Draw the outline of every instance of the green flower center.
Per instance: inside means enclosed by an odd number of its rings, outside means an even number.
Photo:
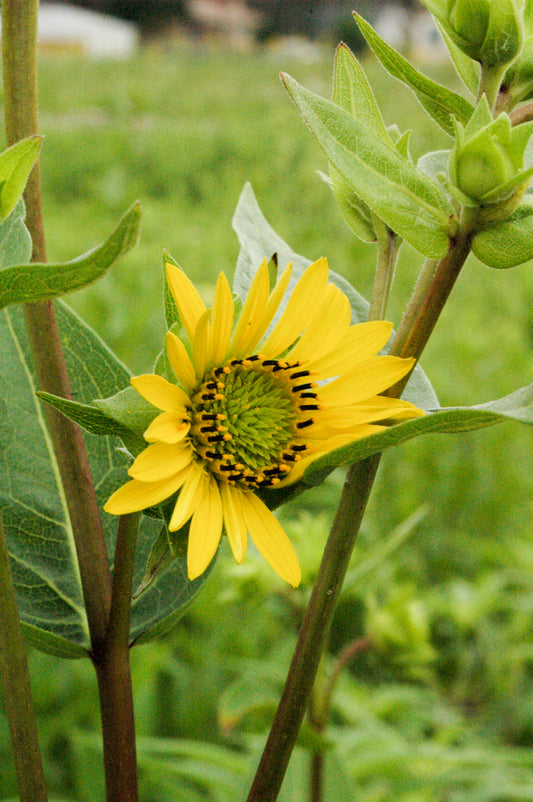
[[[219,479],[253,488],[275,485],[290,472],[291,468],[307,447],[299,434],[314,422],[308,412],[318,409],[316,393],[308,371],[301,368],[299,364],[252,356],[241,360],[235,359],[223,366],[215,368],[198,389],[193,398],[191,436],[195,450],[205,461],[208,467]]]

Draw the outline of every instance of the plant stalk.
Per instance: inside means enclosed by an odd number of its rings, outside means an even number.
[[[381,320],[385,319],[398,253],[402,240],[396,235],[377,217],[373,215],[373,222],[378,241],[378,255],[375,276],[373,286],[369,317],[370,320]]]
[[[122,515],[119,520],[113,575],[112,600],[108,631],[105,646],[100,652],[92,653],[98,682],[104,743],[104,762],[106,778],[107,802],[137,802],[138,798],[134,711],[129,652],[129,639],[132,585],[136,542],[140,518],[140,513]]]
[[[333,615],[379,463],[379,454],[349,467],[340,501],[326,545],[316,580],[304,618],[282,695],[263,754],[248,797],[248,802],[274,802],[277,798],[308,702]]]
[[[6,712],[8,720],[19,795],[21,802],[46,802],[47,794],[30,683],[30,680],[15,591],[3,525],[0,518],[0,635],[0,673],[4,690]]]
[[[110,605],[111,579],[102,525],[81,429],[53,410],[47,408],[46,415],[64,488],[75,539],[85,603],[93,647],[105,638]],[[2,44],[4,77],[6,138],[9,145],[38,132],[37,69],[36,65],[38,0],[5,0],[2,4]],[[40,389],[67,398],[72,398],[59,332],[52,302],[28,304],[24,309],[27,328]],[[26,222],[32,238],[34,261],[46,261],[46,255],[39,169],[38,163],[30,175],[24,196],[27,212]]]
[[[273,802],[277,799],[310,695],[335,608],[380,461],[380,453],[350,466],[305,616],[280,702],[248,798],[247,802]],[[423,278],[418,283],[408,310],[408,322],[400,328],[401,334],[394,339],[390,354],[419,358],[470,251],[474,218],[467,210],[463,216],[457,235],[450,245],[448,252],[437,264],[426,262]],[[369,319],[375,319],[380,293],[373,293],[373,300],[369,312]],[[390,397],[399,397],[408,378],[388,390]]]
[[[46,415],[64,489],[74,536],[91,640],[92,657],[99,684],[108,800],[115,802],[135,802],[137,795],[135,744],[128,637],[132,563],[135,538],[130,533],[131,521],[126,521],[119,529],[113,599],[111,574],[101,519],[84,441],[79,427],[48,407]],[[5,0],[2,4],[2,24],[6,135],[9,145],[38,131],[37,76],[36,60],[38,0]],[[67,399],[72,395],[53,306],[51,302],[30,304],[25,307],[26,323],[40,389]],[[32,238],[34,261],[46,261],[46,254],[38,164],[30,175],[24,196],[27,210],[26,222]]]

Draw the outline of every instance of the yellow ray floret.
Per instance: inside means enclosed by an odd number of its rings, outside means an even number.
[[[144,434],[147,444],[128,470],[131,479],[111,496],[104,510],[118,515],[152,507],[174,498],[168,529],[172,531],[188,526],[188,578],[198,578],[212,561],[224,532],[238,564],[245,558],[248,535],[273,569],[294,587],[301,581],[297,556],[280,523],[258,495],[262,489],[284,487],[301,479],[306,467],[325,453],[380,431],[392,422],[424,414],[411,403],[380,395],[413,369],[413,360],[378,355],[390,337],[392,324],[382,321],[351,325],[350,303],[342,291],[328,280],[328,261],[321,259],[307,267],[288,294],[292,270],[289,264],[271,290],[267,261],[259,267],[237,321],[230,286],[222,273],[217,280],[213,309],[207,308],[189,279],[174,265],[166,265],[167,280],[189,343],[169,331],[166,336],[167,353],[174,375],[169,379],[156,375],[142,375],[130,380],[137,391],[158,411]]]

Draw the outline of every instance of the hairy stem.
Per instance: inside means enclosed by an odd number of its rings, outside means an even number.
[[[29,674],[16,598],[3,525],[0,518],[0,673],[4,690],[5,706],[9,727],[19,794],[21,802],[46,802],[47,795],[35,716],[32,699]]]

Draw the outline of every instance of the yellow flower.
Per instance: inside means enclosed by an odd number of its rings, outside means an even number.
[[[190,521],[188,540],[188,575],[191,580],[202,574],[212,560],[224,529],[238,564],[245,558],[248,532],[259,551],[277,573],[295,587],[300,583],[300,568],[295,551],[277,519],[255,492],[263,488],[282,487],[300,479],[305,468],[322,454],[384,428],[379,422],[415,417],[424,413],[408,402],[378,395],[410,371],[413,361],[390,356],[375,356],[390,337],[391,324],[381,321],[350,325],[351,311],[347,297],[328,280],[328,261],[322,258],[309,266],[296,284],[281,315],[274,319],[287,289],[291,273],[290,264],[270,293],[268,268],[265,260],[256,274],[235,326],[233,297],[224,273],[218,277],[213,308],[208,310],[191,282],[177,266],[166,264],[167,279],[190,344],[190,352],[173,332],[166,333],[166,350],[177,381],[170,381],[158,375],[141,375],[130,381],[143,397],[161,411],[143,434],[149,444],[135,459],[128,472],[132,479],[114,493],[103,509],[117,515],[147,509],[179,493],[170,519],[169,530],[178,530]]]

